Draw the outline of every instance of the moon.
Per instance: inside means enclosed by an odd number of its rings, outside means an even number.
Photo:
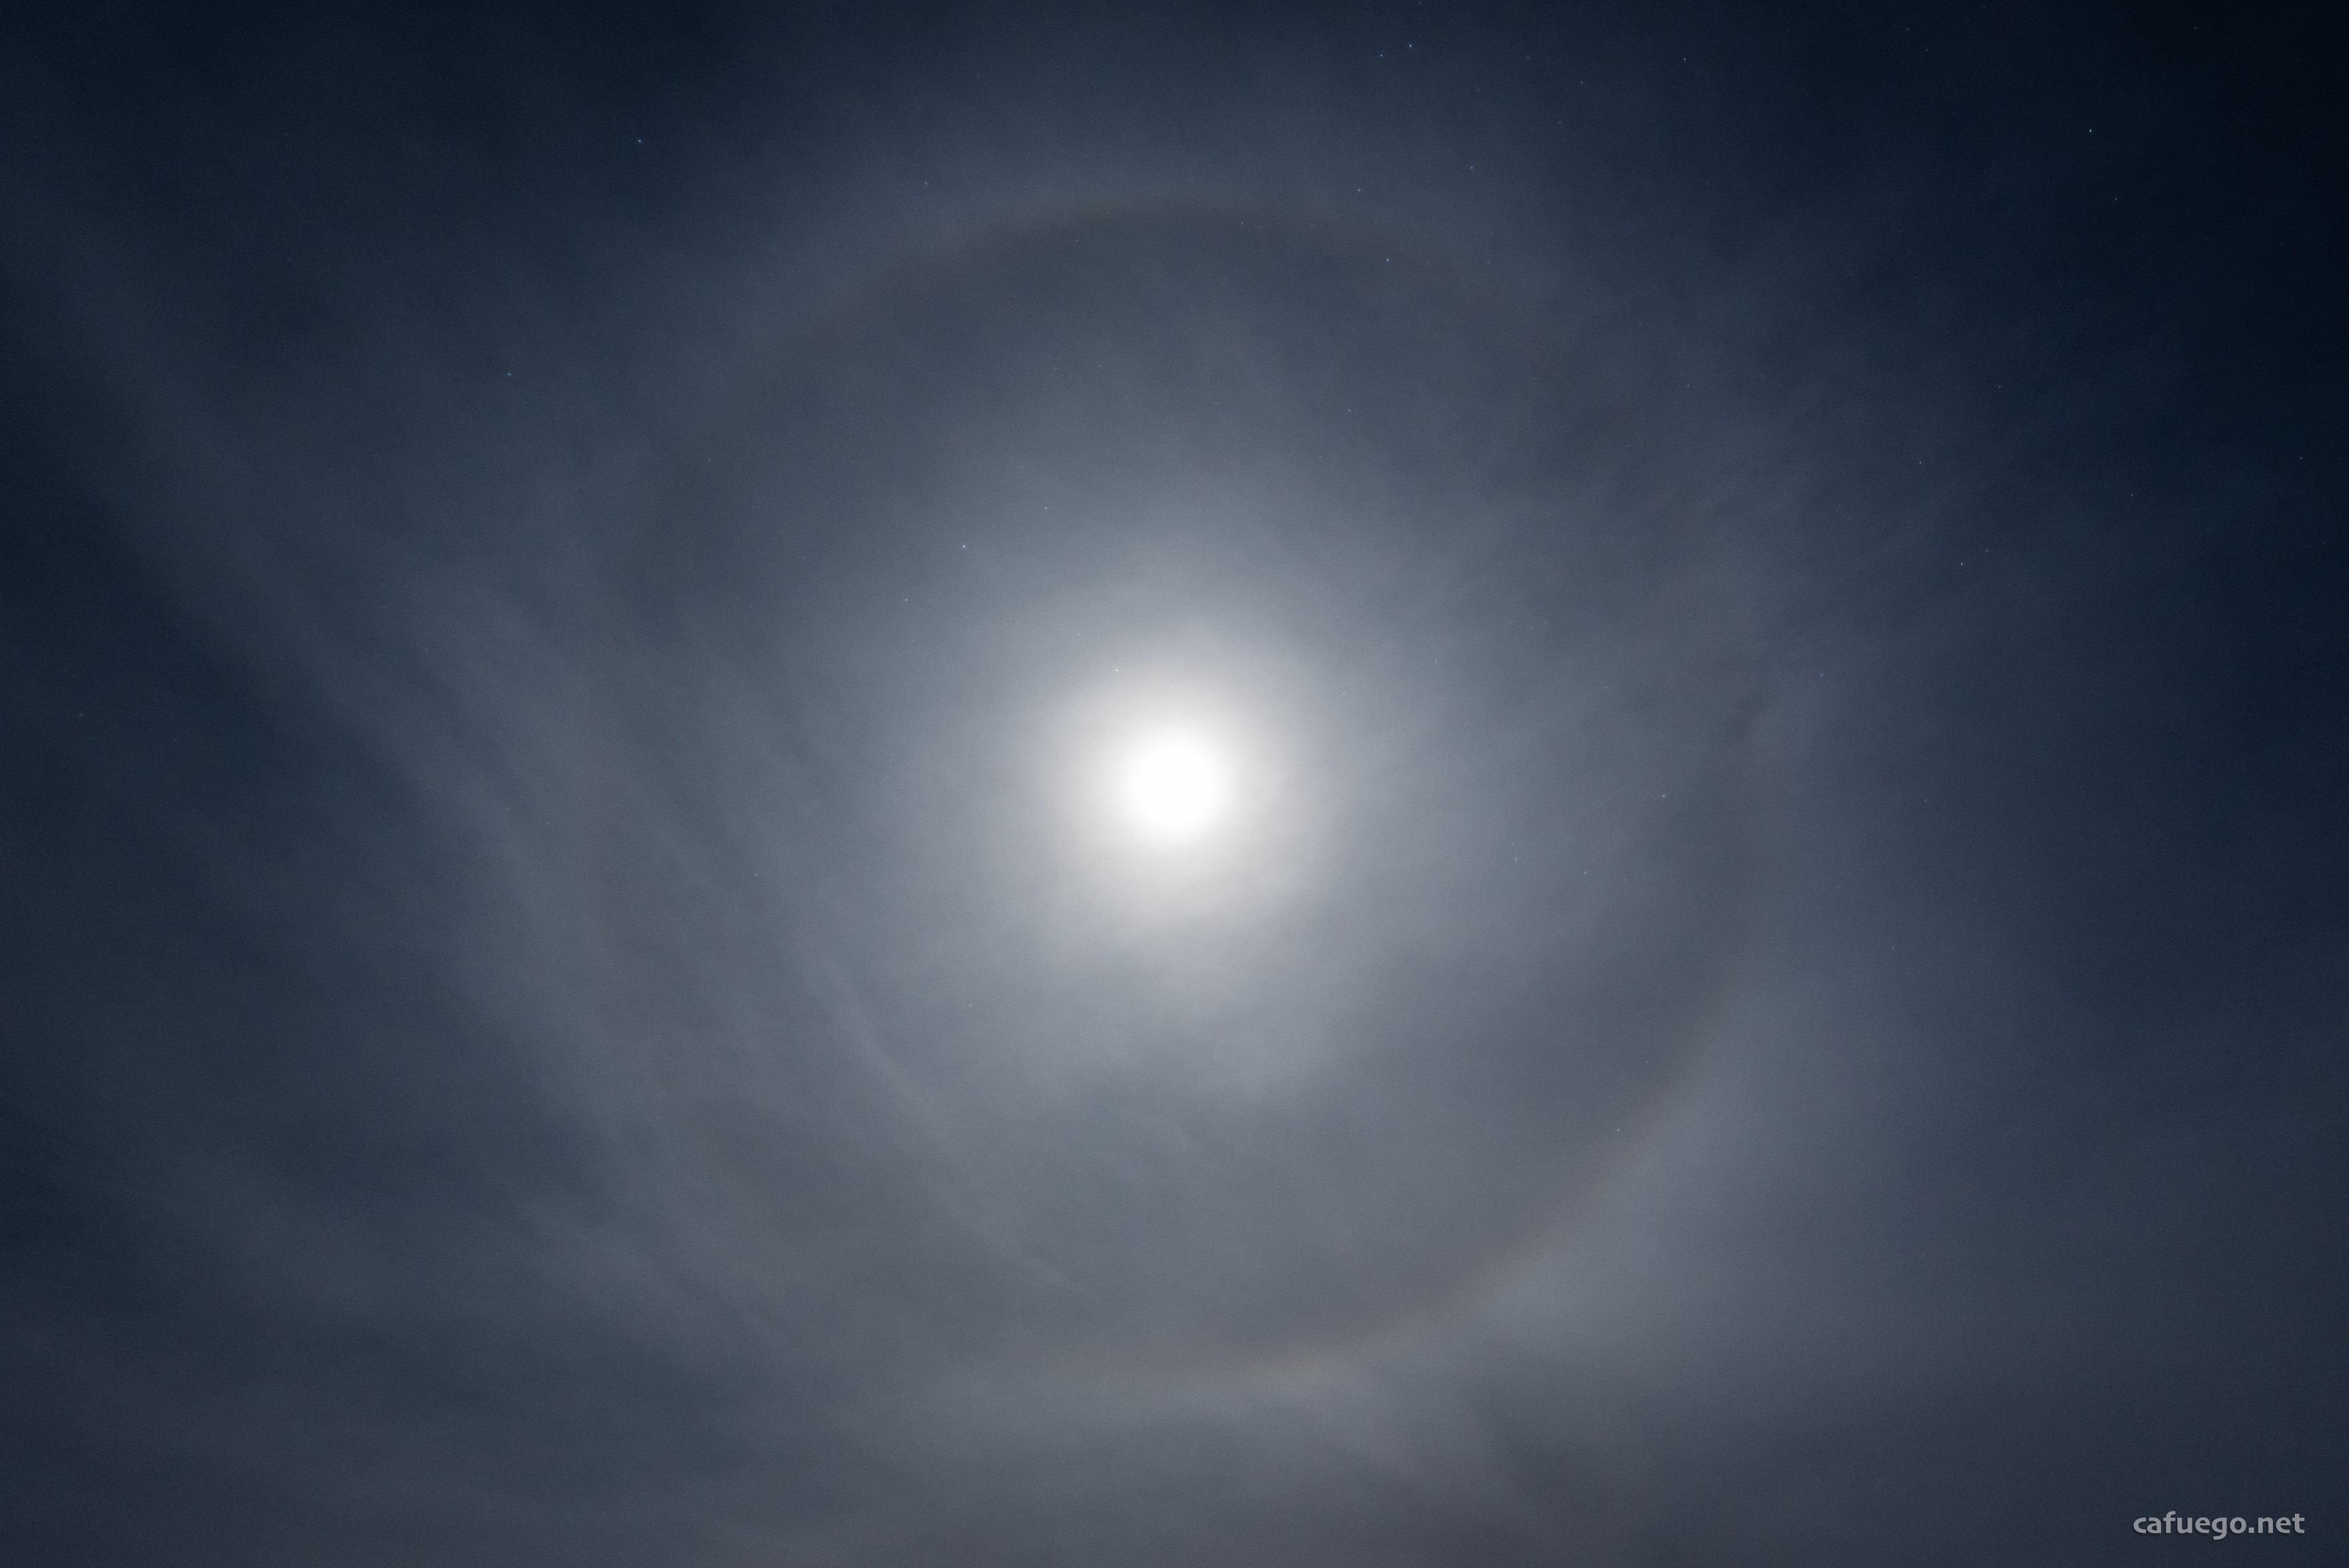
[[[1147,839],[1163,844],[1192,842],[1210,833],[1226,817],[1231,796],[1231,772],[1226,758],[1214,747],[1195,735],[1170,730],[1153,735],[1135,745],[1126,756],[1120,775],[1120,799],[1129,823]]]

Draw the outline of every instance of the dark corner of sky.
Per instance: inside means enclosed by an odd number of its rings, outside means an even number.
[[[2349,1045],[2349,34],[2323,6],[1452,5],[16,6],[0,37],[0,1563],[264,1568],[1347,1568],[2048,1563],[2342,1561],[2347,1540]]]

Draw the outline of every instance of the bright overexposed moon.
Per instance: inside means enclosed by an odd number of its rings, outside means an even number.
[[[1169,842],[1194,840],[1212,830],[1225,814],[1232,789],[1228,764],[1216,749],[1198,738],[1182,733],[1164,733],[1143,739],[1125,758],[1120,779],[1122,803],[1132,824],[1151,838]]]

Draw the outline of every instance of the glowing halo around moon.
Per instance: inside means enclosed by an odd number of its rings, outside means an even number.
[[[1125,819],[1133,829],[1153,842],[1172,845],[1195,841],[1212,832],[1225,819],[1232,799],[1232,778],[1228,760],[1214,747],[1194,734],[1166,730],[1145,738],[1129,750],[1119,769],[1117,796]]]
[[[1230,384],[1210,324],[1303,275],[1359,279],[1369,301],[1399,236],[1278,211],[1142,198],[1010,212],[820,302],[716,436],[707,469],[647,538],[683,691],[734,667],[872,671],[871,727],[810,733],[874,764],[871,808],[910,852],[862,861],[864,834],[808,834],[838,874],[807,880],[807,918],[828,973],[864,977],[838,1006],[861,1041],[879,1016],[908,1020],[874,1060],[987,1185],[983,1255],[1005,1246],[1075,1287],[1020,1367],[1123,1397],[1222,1398],[1481,1336],[1563,1264],[1582,1221],[1713,1042],[1744,944],[1754,867],[1742,748],[1681,752],[1626,696],[1646,666],[1646,566],[1594,515],[1589,573],[1558,579],[1559,602],[1607,632],[1567,650],[1491,644],[1504,668],[1544,675],[1504,725],[1472,724],[1444,682],[1393,647],[1392,583],[1454,568],[1454,546],[1372,505],[1358,550],[1325,558],[1289,523],[1357,495],[1255,480],[1264,429],[1292,432],[1307,479],[1360,449],[1288,417],[1332,355],[1378,355],[1407,374],[1455,375],[1460,340],[1544,341],[1538,322],[1430,250],[1428,312],[1300,317],[1297,352],[1270,340],[1249,418],[1200,427],[1203,449],[1247,459],[1159,473],[1154,454]],[[822,594],[896,570],[944,516],[890,476],[954,470],[974,430],[1033,460],[973,471],[951,514],[1027,520],[996,536],[989,566],[1028,596],[956,599],[932,641],[907,646],[901,615],[826,619]],[[1070,345],[1118,340],[1166,368],[1140,404],[1104,399],[1099,428],[1000,397],[999,364],[1026,365],[1040,278]],[[744,842],[835,809],[763,724],[712,729],[779,788],[740,792]],[[1634,391],[1505,356],[1461,385],[1509,407],[1609,411]],[[849,497],[880,521],[813,574],[772,525],[779,509]],[[1381,485],[1450,484],[1454,457],[1407,398],[1385,410]],[[1690,736],[1734,733],[1749,686],[1712,680],[1664,686]],[[913,411],[864,440],[837,440],[805,416],[881,395]],[[1028,473],[1061,473],[1085,506],[1030,507]],[[888,1305],[911,1325],[960,1299],[926,1286]],[[1128,1225],[1068,1196],[1094,1191],[1134,1198]],[[647,748],[669,746],[675,717],[660,703],[641,713]],[[1464,569],[1463,589],[1511,603],[1517,586]],[[1516,504],[1491,511],[1493,559],[1516,536]],[[698,774],[678,779],[679,820],[701,821]],[[1579,478],[1523,480],[1566,508]],[[726,1166],[756,1224],[772,1201]],[[952,1232],[976,1223],[959,1202],[936,1211]],[[635,886],[615,883],[611,903],[636,919]]]

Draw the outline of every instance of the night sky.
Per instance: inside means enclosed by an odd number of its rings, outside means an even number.
[[[1517,1568],[2168,1563],[2215,1548],[2144,1533],[2147,1517],[2300,1520],[2214,1549],[2233,1563],[2341,1562],[2349,1535],[2349,35],[2323,5],[2186,8],[1960,5],[298,7],[25,5],[0,29],[0,1563],[264,1568]]]

